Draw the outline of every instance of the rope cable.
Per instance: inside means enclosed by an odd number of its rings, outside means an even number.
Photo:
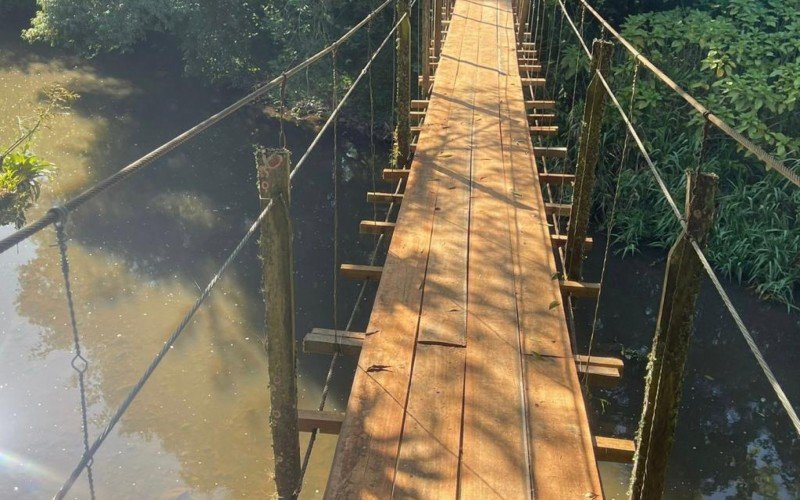
[[[224,273],[233,261],[237,259],[245,245],[251,240],[274,203],[270,201],[247,232],[211,279],[177,327],[165,341],[161,349],[154,358],[143,374],[111,417],[106,427],[84,454],[76,467],[57,493],[55,499],[60,500],[64,498],[82,472],[89,464],[97,451],[112,431],[166,355],[180,336],[185,330],[196,313],[206,300]]]
[[[800,435],[800,418],[780,385],[748,329],[744,323],[702,250],[694,239],[690,238],[690,242],[711,281],[751,351],[766,378],[790,419],[798,435]],[[604,78],[600,78],[606,91],[620,113],[656,180],[670,207],[675,214],[683,230],[686,230],[686,223],[681,214],[665,183],[635,130],[625,114],[613,92]]]
[[[78,328],[71,284],[67,244],[68,240],[65,231],[67,213],[59,208],[55,208],[59,216],[58,220],[54,223],[60,255],[62,276],[63,277],[71,329],[73,336],[73,347],[75,354],[70,364],[78,376],[82,425],[82,434],[84,450],[84,454],[88,454],[89,446],[89,438],[88,417],[85,381],[85,375],[89,365],[88,360],[83,356]],[[92,459],[86,464],[87,478],[91,500],[96,498],[92,467]]]

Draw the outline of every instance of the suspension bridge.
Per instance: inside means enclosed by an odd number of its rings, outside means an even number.
[[[688,102],[707,121],[764,162],[773,172],[798,185],[797,175],[693,99],[618,34],[586,1],[579,2],[580,28],[565,3],[500,0],[425,0],[418,3],[419,57],[416,76],[411,68],[411,2],[398,0],[394,23],[341,100],[337,93],[337,49],[359,31],[372,26],[392,2],[388,0],[335,43],[0,242],[2,252],[53,224],[56,228],[75,350],[74,366],[80,382],[84,453],[56,496],[63,499],[83,474],[91,486],[93,457],[212,291],[222,274],[259,232],[264,266],[272,429],[277,492],[283,498],[297,497],[319,432],[339,435],[325,494],[326,498],[531,498],[603,498],[598,461],[634,462],[631,498],[660,496],[680,398],[682,374],[701,273],[708,274],[799,434],[798,417],[702,252],[713,217],[715,177],[697,169],[688,175],[686,211],[678,209],[634,125],[633,106],[626,112],[607,79],[613,39],[627,49],[635,64],[630,93],[635,94],[637,75],[643,65]],[[285,148],[258,151],[257,166],[261,212],[143,374],[99,436],[88,435],[83,377],[91,362],[82,355],[79,320],[74,312],[65,222],[73,210],[278,87],[283,105],[288,80],[330,55],[333,73],[332,113],[313,142],[294,167]],[[605,271],[597,283],[583,279],[582,262],[593,241],[587,230],[596,168],[600,154],[599,135],[606,107],[615,109],[627,130],[622,156],[638,147],[683,230],[670,255],[646,388],[645,406],[636,443],[631,436],[599,436],[593,433],[584,401],[587,385],[611,386],[624,374],[623,360],[576,350],[573,301],[600,301]],[[372,76],[372,64],[394,39],[396,43],[396,129],[393,162],[379,173],[390,188],[366,192],[368,203],[387,206],[385,219],[362,220],[359,231],[379,236],[369,262],[335,263],[337,276],[361,283],[359,298],[346,325],[322,325],[303,337],[303,352],[332,355],[318,411],[297,410],[291,228],[288,209],[291,181],[299,174],[324,133],[336,135],[339,116],[356,88]],[[549,93],[551,54],[543,54],[545,19],[559,19],[574,32],[591,66],[578,144],[559,143],[558,104]],[[338,356],[355,356],[358,362],[346,412],[324,411],[330,382]],[[355,314],[370,280],[379,282],[368,324],[362,331],[354,329]],[[602,35],[590,46],[583,39],[585,15],[595,16]],[[298,433],[311,432],[309,446],[301,457]],[[412,79],[419,98],[411,99]],[[549,40],[548,51],[560,49]]]

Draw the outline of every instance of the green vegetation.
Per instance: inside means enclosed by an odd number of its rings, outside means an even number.
[[[696,9],[680,8],[663,12],[632,15],[622,25],[622,34],[679,84],[728,123],[793,168],[800,172],[800,114],[797,101],[800,87],[800,0],[730,0],[721,2],[701,2]],[[696,167],[702,154],[702,168],[720,175],[720,190],[717,223],[707,252],[713,265],[728,276],[753,287],[763,297],[794,304],[800,276],[800,190],[775,173],[767,173],[762,163],[744,153],[733,141],[711,127],[704,142],[703,119],[677,95],[641,67],[637,84],[634,118],[652,156],[678,204],[684,199],[684,170]],[[621,195],[614,232],[615,240],[625,252],[632,252],[644,245],[668,248],[678,233],[678,225],[652,175],[638,154],[630,154],[620,178]],[[602,172],[598,196],[599,214],[609,214],[625,131],[615,109],[608,109],[605,124],[606,165]],[[633,66],[629,56],[620,56],[611,82],[624,106],[628,107]],[[577,47],[572,47],[562,56],[559,73],[571,92],[576,69]],[[570,123],[575,121],[583,105],[577,105]],[[585,64],[582,60],[578,76],[586,77]]]
[[[147,43],[173,44],[179,48],[183,56],[186,72],[217,85],[246,88],[279,74],[327,45],[363,18],[380,3],[376,0],[353,2],[319,2],[308,0],[244,0],[237,2],[221,2],[217,0],[140,0],[129,2],[117,2],[109,0],[36,0],[38,8],[29,28],[22,35],[30,41],[68,47],[90,57],[103,53],[132,51]],[[297,78],[288,85],[288,97],[294,103],[302,102],[305,108],[326,108],[330,98],[331,69],[329,60],[310,69],[307,78]],[[365,63],[368,45],[366,29],[340,48],[337,59],[341,77],[350,79]],[[373,48],[382,39],[390,23],[391,9],[386,9],[385,15],[377,20],[372,35]],[[391,73],[390,65],[384,64],[376,77],[388,78]]]
[[[17,150],[4,156],[0,168],[0,225],[13,223],[19,228],[24,224],[25,220],[24,214],[26,209],[37,199],[40,193],[40,180],[50,173],[51,164],[37,157],[30,149],[30,144],[26,143]]]
[[[0,155],[0,225],[14,223],[18,228],[25,224],[25,212],[39,197],[41,190],[41,182],[51,175],[53,165],[35,154],[32,150],[36,133],[57,113],[65,111],[78,96],[62,87],[57,86],[47,89],[44,93],[45,104],[37,108],[33,117],[26,119],[18,118],[19,136],[3,149]]]

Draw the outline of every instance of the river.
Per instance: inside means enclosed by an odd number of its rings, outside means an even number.
[[[68,226],[71,275],[87,369],[90,435],[95,437],[258,212],[252,144],[276,145],[277,124],[252,111],[239,113],[73,213]],[[237,261],[98,453],[92,467],[98,498],[262,498],[272,492],[266,368],[262,349],[263,307],[259,290],[260,264],[252,244]],[[0,138],[16,135],[15,115],[30,115],[47,85],[60,84],[81,95],[68,115],[56,117],[38,137],[36,152],[57,165],[57,172],[28,218],[37,216],[226,105],[237,93],[211,90],[182,75],[182,63],[171,50],[152,46],[129,55],[83,60],[65,52],[21,42],[13,29],[0,33]],[[55,235],[50,228],[0,258],[0,498],[42,498],[52,496],[80,458],[83,449],[77,377],[70,364],[72,344]],[[713,290],[704,289],[687,376],[687,389],[671,465],[668,498],[800,498],[800,443]],[[651,250],[631,258],[611,257],[594,351],[597,355],[625,355],[627,372],[619,389],[591,392],[593,428],[606,435],[632,437],[641,407],[644,358],[653,330],[664,263],[664,252]],[[292,209],[294,217],[298,338],[314,327],[331,327],[333,270],[331,140],[328,135],[294,183]],[[800,401],[800,369],[795,359],[800,347],[800,318],[781,307],[757,301],[746,289],[728,285],[792,401]],[[358,221],[373,216],[364,194],[372,188],[368,140],[344,130],[340,198],[340,245],[342,262],[366,263],[374,239],[358,235]],[[329,360],[325,356],[299,356],[301,408],[316,407]],[[318,440],[303,492],[305,499],[321,496],[336,439],[324,435]],[[337,369],[328,409],[343,409],[352,378],[353,362],[345,359]],[[608,498],[622,498],[631,467],[603,464],[603,478]],[[312,132],[287,125],[288,142],[297,160],[312,138]],[[340,283],[340,321],[347,316],[358,291],[356,283]],[[591,324],[591,307],[583,303],[578,310],[579,336],[584,344]],[[89,497],[85,474],[71,493],[76,499]],[[590,276],[598,274],[600,243],[588,262]],[[369,307],[367,302],[355,326],[363,329]],[[0,236],[11,234],[13,227],[0,227]]]

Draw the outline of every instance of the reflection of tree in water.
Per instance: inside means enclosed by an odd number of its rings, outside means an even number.
[[[224,281],[161,365],[118,426],[119,433],[128,436],[135,435],[149,441],[157,439],[163,449],[179,458],[182,478],[194,491],[209,493],[223,489],[239,496],[268,491],[269,439],[266,426],[268,402],[261,342],[250,333],[257,330],[240,318],[251,317],[243,311],[252,305],[233,278]],[[95,437],[113,411],[122,401],[169,334],[196,298],[196,288],[168,280],[153,280],[136,274],[123,262],[101,252],[88,253],[82,246],[72,243],[69,249],[78,320],[91,376],[90,395],[92,401],[103,401],[105,408],[94,420],[92,433]],[[46,246],[50,235],[46,235],[36,257],[20,269],[19,313],[43,328],[41,347],[33,354],[42,359],[53,350],[70,350],[72,346],[57,251]],[[116,466],[122,461],[134,460],[138,464],[147,464],[148,457],[113,457],[104,466],[101,451],[95,469]]]

